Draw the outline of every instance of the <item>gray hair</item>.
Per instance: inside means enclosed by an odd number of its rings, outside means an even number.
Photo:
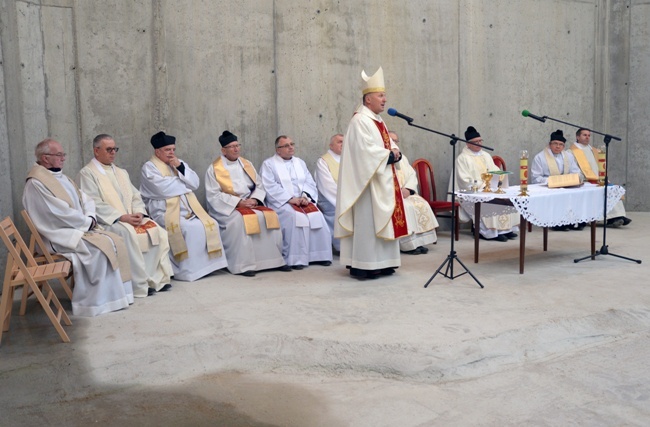
[[[97,148],[101,145],[101,141],[108,139],[114,139],[111,135],[105,134],[99,134],[94,138],[92,143],[93,147],[93,148]]]
[[[42,155],[49,154],[51,150],[50,145],[51,142],[55,142],[57,141],[52,138],[47,138],[37,144],[35,148],[35,154],[36,160],[39,160]]]

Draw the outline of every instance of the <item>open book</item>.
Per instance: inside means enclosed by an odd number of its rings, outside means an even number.
[[[573,173],[575,174],[556,175],[548,177],[548,188],[572,187],[581,185],[579,174]]]

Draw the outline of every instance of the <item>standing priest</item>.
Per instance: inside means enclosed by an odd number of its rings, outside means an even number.
[[[349,267],[351,275],[359,279],[373,279],[383,275],[393,274],[401,262],[400,257],[399,238],[408,234],[403,200],[394,164],[401,159],[401,153],[397,147],[390,139],[387,128],[379,114],[385,110],[386,98],[382,67],[370,78],[362,70],[363,88],[363,104],[358,107],[352,118],[345,135],[339,173],[339,189],[336,208],[335,237],[341,239],[341,263]]]

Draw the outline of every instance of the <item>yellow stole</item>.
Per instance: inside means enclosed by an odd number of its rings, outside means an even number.
[[[335,183],[338,185],[339,168],[340,165],[329,152],[328,152],[321,156],[321,157],[325,162],[333,178]]]
[[[81,238],[96,247],[106,256],[110,263],[113,270],[120,268],[121,280],[125,282],[131,279],[130,263],[126,247],[121,237],[113,233],[104,230],[94,229],[95,230],[85,232]],[[61,184],[52,174],[52,173],[42,166],[37,164],[32,168],[28,174],[27,179],[35,179],[40,182],[57,198],[67,203],[70,207],[74,209],[74,204],[69,194]],[[64,175],[74,187],[81,206],[83,211],[83,201],[80,190],[70,178]],[[108,239],[103,238],[100,234],[107,236],[113,241],[113,245]]]
[[[104,167],[92,161],[87,166],[95,178],[102,194],[102,200],[110,205],[121,214],[132,214],[133,212],[131,204],[125,205],[123,200],[132,201],[133,193],[130,183],[125,172],[117,167],[113,168],[114,173],[122,196],[118,194],[117,190],[107,175],[100,172],[97,167]],[[159,245],[159,235],[156,223],[148,218],[144,218],[142,223],[135,227],[123,222],[122,224],[129,232],[134,233],[137,241],[142,252],[148,252],[150,245],[155,246]]]
[[[591,182],[594,183],[598,181],[598,176],[597,171],[593,171],[583,150],[573,144],[570,148],[576,159],[576,160],[586,179]],[[600,151],[593,147],[590,147],[594,155],[594,158],[598,158],[598,154]]]
[[[280,229],[279,219],[276,213],[272,209],[258,206],[252,209],[240,208],[236,208],[236,211],[240,213],[243,218],[246,235],[259,234],[261,231],[257,216],[253,210],[259,210],[264,214],[267,229]],[[234,196],[239,197],[234,191],[231,177],[223,162],[221,155],[213,163],[213,167],[216,179],[223,192]],[[240,156],[241,164],[245,172],[255,185],[257,181],[256,172],[252,164],[247,160]]]
[[[188,253],[187,246],[180,227],[180,214],[181,196],[173,196],[166,199],[165,225],[168,232],[169,241],[171,250],[176,260],[181,261],[188,258]],[[222,248],[218,231],[218,226],[215,221],[211,218],[203,208],[193,192],[189,191],[185,196],[189,204],[191,210],[203,224],[206,236],[208,254],[210,258],[220,257],[222,253]],[[158,170],[162,176],[167,177],[178,176],[178,171],[161,161],[155,155],[150,160]]]
[[[552,176],[561,175],[558,167],[554,157],[549,151],[545,149],[544,152],[546,161],[549,168],[550,174]],[[569,162],[568,157],[563,153],[562,157],[563,157],[564,168],[564,172],[561,174],[569,174]]]

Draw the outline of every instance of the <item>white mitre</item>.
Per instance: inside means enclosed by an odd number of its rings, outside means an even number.
[[[380,66],[376,73],[370,77],[366,76],[365,70],[362,70],[361,76],[364,82],[362,91],[364,95],[375,92],[385,92],[385,88],[383,70]]]

